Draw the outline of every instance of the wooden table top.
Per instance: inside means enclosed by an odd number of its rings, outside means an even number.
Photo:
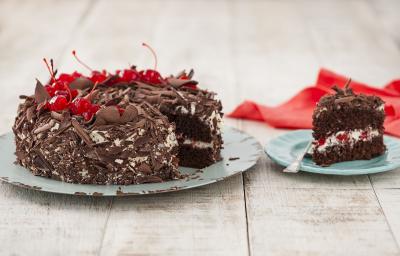
[[[133,64],[146,68],[153,67],[152,55],[140,45],[145,41],[158,51],[159,71],[167,74],[186,69],[194,68],[202,87],[217,91],[227,113],[244,99],[251,99],[266,104],[275,105],[288,99],[302,88],[313,83],[320,67],[325,67],[377,86],[381,86],[400,75],[400,0],[252,1],[158,0],[140,1],[70,0],[44,1],[0,0],[0,66],[1,90],[0,133],[10,132],[20,95],[33,93],[35,77],[45,81],[49,75],[42,62],[42,57],[55,58],[56,66],[63,72],[82,68],[72,59],[71,50],[76,49],[80,57],[94,68],[118,69]],[[102,198],[58,195],[19,188],[0,182],[0,255],[276,255],[400,255],[400,170],[382,174],[345,177],[335,177],[302,173],[291,175],[281,173],[282,168],[263,156],[255,167],[244,174],[209,186],[168,194],[118,198]],[[262,143],[285,131],[272,128],[262,123],[226,119],[225,123],[250,133]]]

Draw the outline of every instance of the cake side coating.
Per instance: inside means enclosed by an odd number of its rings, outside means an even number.
[[[177,142],[174,131],[174,125],[168,122],[163,115],[150,110],[144,105],[129,105],[125,113],[133,113],[127,122],[115,121],[121,117],[118,111],[114,106],[106,107],[98,114],[99,118],[104,118],[108,122],[99,124],[88,124],[81,118],[71,115],[67,112],[50,112],[37,109],[37,105],[32,97],[26,97],[24,102],[20,105],[13,130],[15,135],[17,162],[23,166],[31,170],[33,174],[73,183],[104,184],[120,184],[124,185],[151,182],[157,182],[179,178],[177,154]]]

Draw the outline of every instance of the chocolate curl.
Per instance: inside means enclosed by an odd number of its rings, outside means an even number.
[[[108,124],[123,124],[134,121],[138,116],[138,110],[135,106],[131,105],[129,105],[124,111],[122,115],[120,115],[120,114],[117,107],[115,106],[110,106],[100,109],[96,114],[96,119],[93,125],[96,126]]]
[[[171,77],[166,79],[168,84],[169,84],[174,87],[178,88],[189,84],[193,85],[197,85],[198,83],[197,81],[193,80],[182,79]]]
[[[82,90],[93,87],[94,83],[89,79],[82,77],[78,77],[80,78],[77,78],[69,84],[69,88],[71,89],[75,89]]]

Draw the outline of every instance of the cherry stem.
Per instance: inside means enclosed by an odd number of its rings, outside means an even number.
[[[344,88],[348,88],[352,80],[353,79],[349,78],[346,83],[344,87]]]
[[[157,66],[158,62],[156,53],[155,52],[152,47],[151,47],[147,44],[146,43],[142,43],[142,47],[143,46],[149,49],[153,55],[155,62],[154,70],[157,70]]]
[[[72,102],[72,93],[70,87],[69,89],[69,85],[66,85],[67,90],[69,95],[69,99],[68,104]]]
[[[93,72],[93,69],[91,68],[77,57],[75,49],[74,51],[73,49],[72,54],[79,63],[87,69],[92,72]]]
[[[49,63],[46,58],[43,58],[44,63],[45,63],[48,70],[50,74],[52,79],[53,79],[53,82],[55,82],[55,77],[54,72],[52,66],[53,68],[53,61],[51,58],[51,65],[50,67]]]

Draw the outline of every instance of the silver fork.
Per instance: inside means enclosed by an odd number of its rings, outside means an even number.
[[[283,170],[283,172],[290,173],[298,173],[300,169],[301,163],[304,157],[309,150],[312,144],[312,141],[310,141],[307,145],[303,152],[297,156],[297,157],[294,162],[293,162]]]

